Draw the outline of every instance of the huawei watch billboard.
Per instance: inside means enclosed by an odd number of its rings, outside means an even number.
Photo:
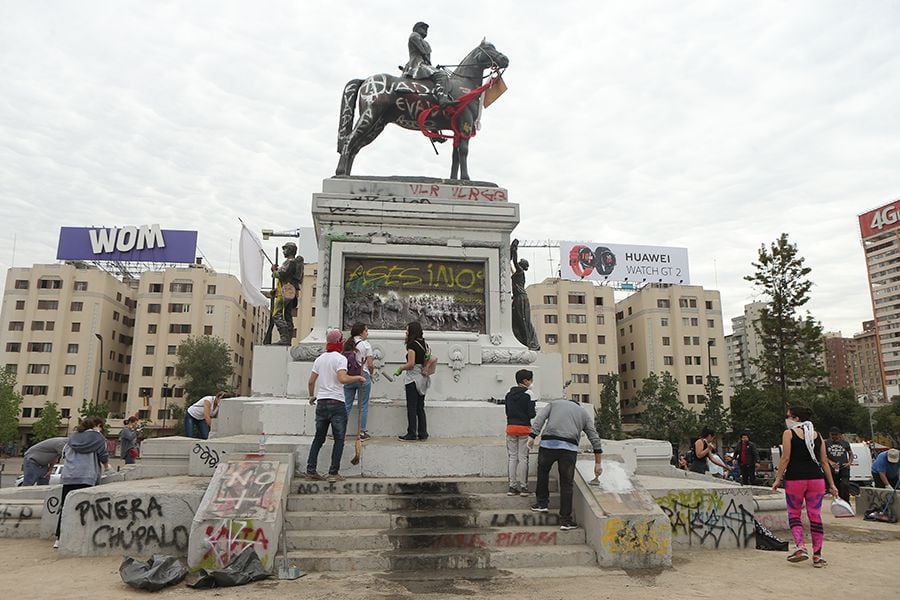
[[[687,248],[581,242],[560,242],[561,259],[561,278],[571,280],[585,280],[620,282],[690,284]]]
[[[173,230],[162,230],[158,224],[104,228],[61,227],[57,255],[57,260],[86,260],[130,262],[193,263],[196,257],[197,231]]]

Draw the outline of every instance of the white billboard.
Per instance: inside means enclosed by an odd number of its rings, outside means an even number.
[[[687,248],[582,242],[560,241],[560,255],[561,278],[571,280],[587,280],[616,282],[690,284]]]

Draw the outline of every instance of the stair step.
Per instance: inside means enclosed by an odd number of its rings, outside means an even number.
[[[467,509],[515,509],[529,506],[534,500],[534,495],[522,496],[508,496],[504,493],[486,493],[482,494],[432,494],[388,495],[364,494],[360,495],[340,494],[294,495],[288,498],[287,507],[288,511],[310,511],[320,507],[326,507],[330,510],[341,511],[379,511],[396,512],[412,510]],[[556,506],[559,501],[559,494],[551,494],[550,502]]]
[[[370,494],[403,495],[426,494],[476,494],[505,493],[508,488],[508,480],[504,477],[452,477],[430,478],[387,478],[351,477],[342,482],[332,483],[324,481],[311,481],[301,478],[295,481],[294,489],[298,496],[329,494],[339,494],[362,495]],[[550,492],[558,492],[558,482],[554,479],[550,479]],[[534,490],[533,482],[528,485]]]
[[[287,533],[287,544],[289,549],[377,550],[424,548],[487,548],[585,544],[585,533],[583,529],[561,531],[555,526],[532,527],[436,529],[399,529],[395,530],[363,529],[355,530],[352,536],[343,531],[324,530],[320,531],[291,531]]]
[[[491,510],[460,510],[408,511],[393,513],[378,511],[289,511],[285,513],[286,530],[314,530],[385,529],[420,528],[425,529],[479,527],[513,527],[546,526],[558,525],[558,515],[554,512],[540,513],[532,512],[526,505],[518,508]]]
[[[304,571],[354,571],[358,572],[397,571],[418,571],[474,569],[504,569],[509,568],[591,566],[597,564],[596,554],[591,548],[583,544],[558,546],[528,546],[493,548],[452,548],[397,550],[382,551],[378,550],[295,550],[288,553],[289,559]]]

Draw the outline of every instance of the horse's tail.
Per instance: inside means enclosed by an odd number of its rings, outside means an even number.
[[[353,79],[346,84],[343,90],[340,109],[338,139],[337,144],[337,152],[342,154],[344,143],[352,131],[355,114],[355,108],[359,90],[363,81],[362,79]]]

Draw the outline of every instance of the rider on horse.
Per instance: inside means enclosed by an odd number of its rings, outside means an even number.
[[[408,41],[409,59],[403,70],[403,76],[413,79],[431,79],[434,84],[434,89],[433,93],[442,108],[447,106],[454,101],[449,94],[450,87],[448,74],[444,70],[435,68],[431,62],[431,48],[429,43],[423,39],[427,36],[429,25],[423,22],[417,22],[414,26]]]

